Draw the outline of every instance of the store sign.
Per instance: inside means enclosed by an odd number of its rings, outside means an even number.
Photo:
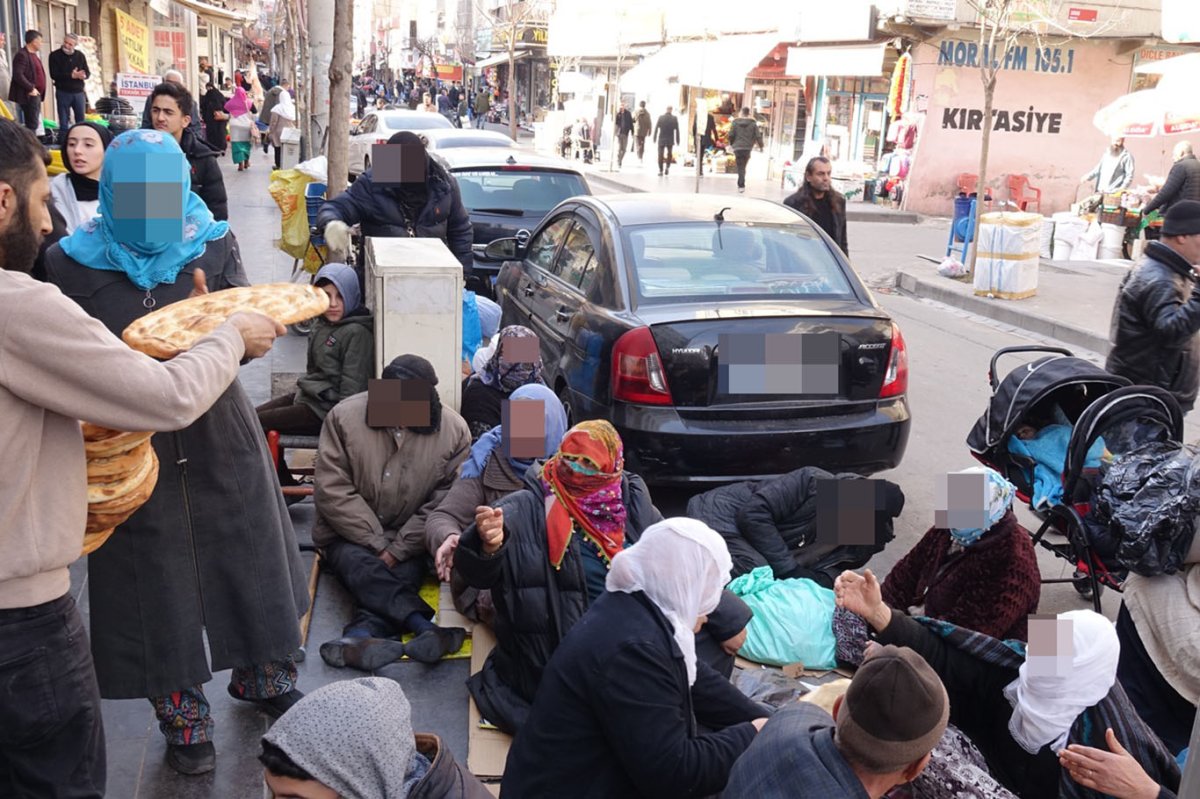
[[[548,29],[543,25],[535,26],[519,26],[516,31],[517,43],[545,47],[548,43]],[[493,30],[493,38],[496,44],[507,49],[513,30],[508,26]]]
[[[128,100],[133,107],[136,114],[140,116],[143,112],[147,101],[154,89],[161,81],[161,77],[157,75],[148,75],[124,73],[117,73],[115,81],[118,97]]]
[[[1096,22],[1098,17],[1098,11],[1095,9],[1089,9],[1072,7],[1068,9],[1068,20],[1074,22]]]
[[[113,9],[116,19],[118,56],[121,67],[126,71],[147,74],[150,70],[150,40],[148,26],[117,9]]]
[[[1007,110],[993,110],[993,118],[992,131],[997,132],[1059,134],[1061,130],[1063,114],[1059,112],[1046,112],[1036,111],[1032,105],[1027,108],[1011,112]],[[949,107],[942,109],[941,128],[950,130],[982,131],[984,112],[979,108]]]
[[[982,46],[975,42],[946,39],[940,43],[937,64],[941,67],[952,67],[979,68],[990,61],[993,65],[1005,70],[1054,74],[1069,74],[1073,72],[1076,53],[1075,48],[1047,47],[1043,48],[1020,45],[1009,48],[1001,57],[992,57],[987,45]]]
[[[956,0],[906,0],[903,6],[903,14],[911,18],[944,21],[954,21],[956,17]]]

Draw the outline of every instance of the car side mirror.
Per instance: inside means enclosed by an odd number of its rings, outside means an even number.
[[[491,241],[484,249],[483,254],[486,259],[492,261],[503,261],[516,260],[523,257],[524,247],[519,244],[516,238],[501,238]]]

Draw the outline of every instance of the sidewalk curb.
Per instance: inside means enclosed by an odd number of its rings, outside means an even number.
[[[1020,300],[990,300],[984,297],[959,293],[937,281],[929,280],[900,269],[896,277],[896,286],[904,292],[917,297],[933,300],[1039,335],[1048,337],[1105,356],[1109,348],[1108,338],[1079,327],[1065,324],[1046,316],[1021,309],[1018,304]]]

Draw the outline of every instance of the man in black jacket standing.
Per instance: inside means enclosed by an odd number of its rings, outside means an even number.
[[[844,253],[848,255],[848,248],[846,232],[847,222],[844,196],[832,188],[831,161],[820,155],[809,160],[805,172],[804,184],[793,194],[784,200],[783,204],[802,213],[824,230],[838,245]]]
[[[67,33],[59,50],[53,51],[49,56],[49,72],[55,88],[57,117],[60,130],[65,132],[72,123],[68,121],[69,114],[74,113],[73,123],[84,122],[87,100],[83,83],[90,75],[85,55],[77,49],[78,37],[73,33]]]
[[[1143,209],[1143,216],[1160,209],[1168,210],[1174,202],[1185,200],[1200,200],[1200,160],[1195,156],[1191,142],[1181,141],[1174,148],[1174,163],[1163,186],[1155,196]]]
[[[219,153],[204,140],[193,132],[190,126],[195,111],[193,98],[188,91],[177,83],[165,82],[155,87],[149,100],[154,129],[173,135],[190,164],[192,191],[200,197],[217,220],[224,221],[228,219],[227,195],[217,157]]]
[[[1135,384],[1156,385],[1172,393],[1186,414],[1194,406],[1200,383],[1200,282],[1196,266],[1200,261],[1200,201],[1182,200],[1171,205],[1162,228],[1162,240],[1148,244],[1142,260],[1122,281],[1113,312],[1110,336],[1111,346],[1105,367],[1107,371],[1128,378]]]
[[[669,169],[673,156],[672,151],[674,146],[680,142],[678,119],[672,114],[673,108],[668,106],[664,114],[660,116],[656,123],[652,135],[656,142],[658,151],[658,171],[659,175],[669,174]]]
[[[615,117],[615,131],[618,145],[617,152],[617,161],[618,169],[622,165],[624,156],[628,148],[629,138],[634,128],[634,119],[623,100]]]

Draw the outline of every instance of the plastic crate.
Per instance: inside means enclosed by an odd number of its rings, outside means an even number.
[[[1108,224],[1120,226],[1128,226],[1126,211],[1119,208],[1114,210],[1105,209],[1101,209],[1098,215],[1098,221],[1102,224]]]
[[[305,197],[308,220],[310,228],[315,225],[320,207],[324,204],[327,187],[325,183],[312,182],[305,187]],[[323,246],[325,242],[323,236],[313,235],[309,238],[314,246]]]

